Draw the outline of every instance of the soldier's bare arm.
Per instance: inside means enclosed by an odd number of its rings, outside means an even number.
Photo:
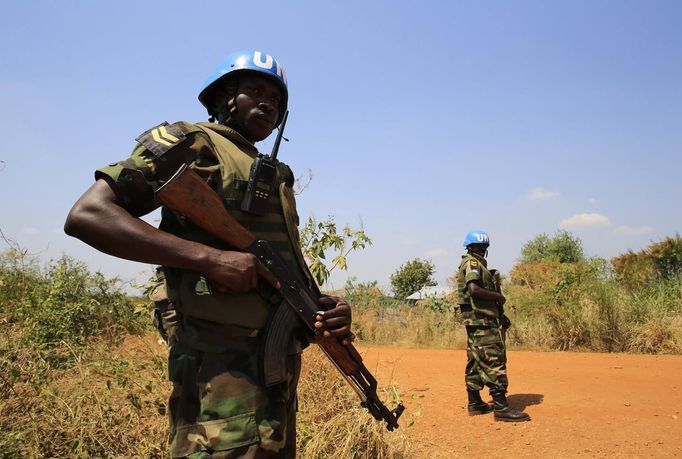
[[[204,273],[214,284],[219,291],[234,293],[243,293],[256,288],[259,274],[278,289],[279,283],[252,254],[230,251],[223,251],[195,242],[186,240],[160,230],[131,214],[120,204],[114,191],[106,180],[99,179],[87,190],[75,204],[69,213],[64,228],[66,233],[79,239],[101,251],[114,256],[140,262],[193,270]]]
[[[476,281],[470,281],[467,285],[470,294],[472,298],[476,299],[485,300],[492,300],[497,301],[500,306],[504,305],[506,299],[501,293],[481,287]]]

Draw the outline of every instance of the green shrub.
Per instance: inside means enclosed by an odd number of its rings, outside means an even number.
[[[374,281],[363,283],[358,283],[356,277],[350,277],[345,283],[343,291],[343,297],[355,308],[380,307],[394,307],[400,303],[399,301],[386,295],[378,286],[378,282]]]
[[[40,267],[38,258],[14,247],[0,254],[0,373],[5,390],[0,390],[0,401],[4,400],[16,384],[25,384],[36,389],[51,379],[56,369],[67,368],[77,362],[83,349],[92,338],[103,337],[110,341],[125,333],[142,331],[147,321],[144,305],[138,305],[119,288],[121,282],[117,279],[105,279],[101,273],[90,274],[84,264],[66,256]]]
[[[67,256],[49,262],[42,268],[36,259],[13,249],[0,255],[0,283],[2,295],[0,299],[0,313],[6,316],[8,322],[21,322],[31,331],[23,336],[35,347],[49,347],[60,341],[80,346],[87,338],[104,334],[114,336],[124,332],[140,332],[144,322],[139,320],[142,308],[122,291],[120,278],[107,279],[100,273],[90,273],[85,264]]]
[[[412,294],[427,286],[433,286],[437,285],[436,281],[432,278],[435,271],[435,266],[429,260],[421,260],[417,258],[409,261],[397,269],[390,277],[391,285],[396,298],[403,299]]]
[[[522,248],[520,261],[523,263],[533,263],[542,261],[546,261],[562,263],[573,263],[585,260],[585,258],[581,240],[565,230],[559,230],[552,238],[544,233],[527,242]]]

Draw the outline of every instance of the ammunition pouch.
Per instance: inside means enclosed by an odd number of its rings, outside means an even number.
[[[168,297],[165,279],[162,270],[158,269],[155,275],[150,281],[147,293],[149,299],[153,304],[154,308],[151,311],[151,320],[154,327],[159,333],[162,339],[168,344],[172,337],[176,333],[179,322],[178,314]]]
[[[159,333],[162,339],[168,344],[168,336],[163,325],[162,311],[160,307],[155,307],[152,311],[151,317],[152,323],[155,328]]]

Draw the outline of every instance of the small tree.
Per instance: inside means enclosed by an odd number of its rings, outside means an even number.
[[[550,261],[562,263],[573,263],[585,260],[582,244],[581,240],[565,230],[559,230],[553,238],[544,233],[542,233],[526,243],[522,248],[520,262],[523,263],[530,263],[544,261]]]
[[[390,280],[393,291],[395,295],[398,299],[403,299],[426,286],[433,286],[438,285],[432,277],[436,268],[429,260],[421,260],[417,258],[409,261],[400,267],[396,272],[391,275]]]
[[[318,285],[322,286],[327,280],[333,270],[337,267],[342,270],[347,270],[347,257],[350,252],[363,249],[372,243],[371,239],[366,235],[363,228],[356,230],[346,225],[339,234],[333,217],[329,216],[325,221],[318,222],[311,215],[300,233],[301,237],[301,249],[308,263],[310,271]],[[328,250],[336,254],[331,260],[330,264],[325,263]]]

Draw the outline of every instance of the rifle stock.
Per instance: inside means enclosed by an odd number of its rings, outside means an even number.
[[[226,242],[239,251],[246,251],[256,240],[255,236],[248,231],[235,220],[224,207],[219,197],[197,174],[190,170],[184,163],[156,192],[157,198],[166,206],[183,214],[198,226],[218,238]]]
[[[297,271],[290,268],[282,257],[267,241],[259,240],[232,217],[223,205],[217,194],[193,171],[184,165],[156,191],[156,197],[163,205],[184,215],[198,226],[237,250],[254,254],[280,282],[280,293],[289,307],[280,306],[275,313],[275,334],[266,337],[265,352],[281,353],[282,345],[268,343],[281,343],[285,332],[291,329],[288,324],[297,322],[320,347],[360,397],[362,406],[368,409],[375,419],[385,421],[389,431],[399,427],[397,420],[405,409],[401,402],[393,410],[389,410],[380,400],[376,392],[377,381],[362,362],[362,358],[353,344],[343,345],[336,336],[328,338],[317,334],[314,326],[316,313],[322,307],[318,304],[319,296],[310,290],[304,281],[291,274]],[[273,359],[274,364],[268,365],[271,359],[266,358],[264,372],[266,386],[282,381],[284,368]]]

